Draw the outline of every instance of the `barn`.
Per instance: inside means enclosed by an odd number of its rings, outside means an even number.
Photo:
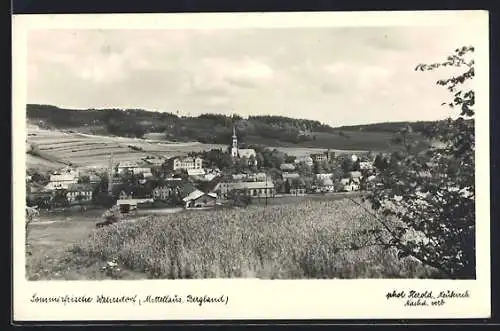
[[[217,197],[218,196],[214,193],[210,193],[206,194],[203,192],[199,190],[195,190],[183,199],[186,208],[195,208],[208,207],[212,207],[216,205]]]

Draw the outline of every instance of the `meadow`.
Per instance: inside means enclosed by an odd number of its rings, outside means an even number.
[[[337,200],[305,200],[286,205],[257,206],[206,211],[185,211],[181,213],[142,217],[133,222],[121,222],[99,229],[88,227],[85,235],[71,245],[66,245],[65,252],[59,252],[57,262],[58,277],[75,279],[93,279],[103,277],[97,270],[108,261],[115,261],[121,272],[113,274],[112,278],[123,279],[152,278],[169,279],[218,278],[308,279],[335,278],[440,278],[437,272],[410,258],[399,259],[395,251],[380,246],[375,238],[384,235],[374,217],[347,199]],[[42,273],[34,265],[27,266],[29,279],[55,279],[54,275],[46,267]]]

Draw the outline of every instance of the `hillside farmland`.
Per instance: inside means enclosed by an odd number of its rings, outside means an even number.
[[[214,148],[223,148],[226,146],[196,143],[162,143],[157,141],[117,137],[88,135],[77,133],[29,128],[28,132],[27,143],[35,147],[36,155],[32,155],[28,154],[27,163],[27,167],[59,167],[65,163],[70,163],[80,166],[107,166],[110,154],[113,153],[115,162],[120,162],[136,160],[149,155],[155,155],[167,157],[179,155],[184,155],[191,151],[199,151],[208,150]]]
[[[34,146],[36,153],[27,153],[26,168],[36,168],[45,170],[56,169],[70,163],[79,166],[89,166],[104,167],[108,165],[110,155],[112,152],[115,162],[133,161],[149,155],[168,157],[186,155],[190,152],[198,152],[213,149],[227,149],[226,145],[206,144],[196,142],[174,143],[160,140],[127,138],[123,137],[103,136],[53,130],[40,129],[29,125],[27,141],[27,150]],[[269,148],[278,150],[297,157],[324,151],[327,149],[289,146],[275,147],[271,144]],[[330,149],[338,153],[364,152],[360,150],[350,150]]]

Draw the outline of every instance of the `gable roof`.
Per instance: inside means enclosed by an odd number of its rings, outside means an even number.
[[[205,193],[199,190],[195,190],[189,194],[184,198],[182,200],[186,202],[188,201],[197,199],[204,195],[205,195]]]
[[[251,189],[270,188],[274,188],[274,183],[270,181],[263,181],[265,182],[260,181],[256,182],[240,182],[232,183],[232,185],[231,185],[233,189]]]

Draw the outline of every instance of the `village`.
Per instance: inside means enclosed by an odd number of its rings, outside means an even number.
[[[44,174],[31,171],[26,174],[27,205],[42,210],[50,210],[54,212],[74,207],[82,212],[90,208],[117,206],[123,214],[131,213],[141,208],[159,208],[208,209],[224,205],[244,206],[256,201],[267,201],[284,197],[345,192],[357,192],[366,190],[376,175],[374,164],[381,155],[374,156],[370,153],[349,154],[345,153],[338,155],[334,152],[329,151],[296,157],[267,149],[240,148],[235,127],[233,129],[232,142],[227,151],[213,150],[203,153],[191,153],[187,156],[164,157],[155,155],[125,162],[115,162],[111,153],[108,167],[83,167],[69,166]]]

